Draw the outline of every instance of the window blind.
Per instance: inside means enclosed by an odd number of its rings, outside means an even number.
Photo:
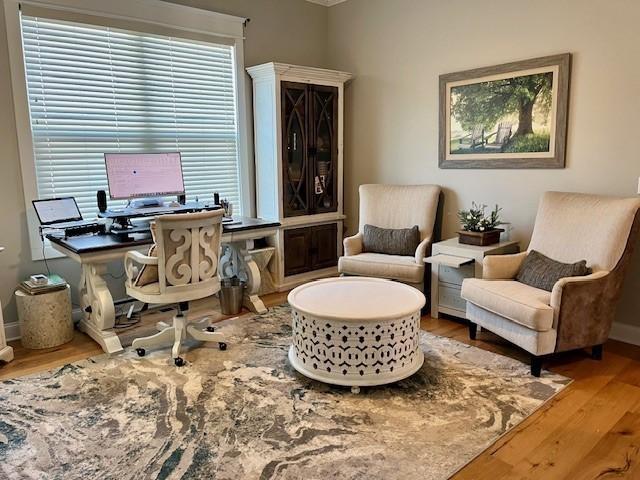
[[[216,191],[234,203],[234,211],[241,214],[233,47],[82,24],[40,18],[22,15],[21,22],[38,194],[41,199],[73,195],[86,219],[96,215],[96,190],[107,189],[104,152],[181,152],[185,187],[188,199],[211,200]],[[108,205],[115,206],[124,203],[113,201]]]

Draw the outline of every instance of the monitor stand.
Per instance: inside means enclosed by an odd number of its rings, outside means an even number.
[[[162,197],[155,197],[151,198],[132,199],[127,207],[134,209],[155,208],[164,206],[164,201]]]

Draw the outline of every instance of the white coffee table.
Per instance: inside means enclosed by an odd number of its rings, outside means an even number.
[[[420,321],[420,311],[425,303],[424,295],[415,288],[388,280],[363,277],[341,277],[321,280],[302,285],[291,291],[287,298],[292,310],[293,343],[290,348],[288,356],[293,368],[307,377],[330,384],[351,386],[354,393],[358,393],[360,387],[391,383],[408,377],[420,369],[425,359],[419,345]]]

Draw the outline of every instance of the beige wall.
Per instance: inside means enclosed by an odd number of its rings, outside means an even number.
[[[513,223],[515,237],[527,244],[532,228],[539,197],[546,190],[580,191],[606,194],[635,195],[640,169],[640,156],[637,142],[640,111],[640,38],[638,34],[640,3],[635,0],[564,0],[495,0],[482,4],[474,0],[349,0],[329,9],[329,58],[331,67],[353,72],[356,78],[347,89],[345,151],[346,210],[351,233],[357,226],[357,185],[368,182],[407,183],[435,183],[443,186],[446,194],[444,235],[452,236],[458,227],[454,212],[473,201],[501,205],[504,209],[504,219]],[[570,51],[573,55],[567,157],[567,168],[560,170],[442,170],[438,168],[438,78],[439,74]],[[640,255],[636,255],[623,298],[618,320],[640,325]]]
[[[325,66],[327,61],[326,34],[327,30],[327,8],[300,0],[175,0],[174,2],[252,19],[246,27],[245,54],[245,64],[249,66],[269,61],[276,61]],[[16,321],[15,305],[13,295],[16,285],[30,274],[44,272],[44,263],[31,261],[25,218],[25,211],[12,100],[4,12],[0,7],[0,112],[0,215],[0,245],[7,248],[0,256],[0,298],[3,308],[5,323]],[[49,261],[51,270],[57,272],[75,286],[79,279],[79,269],[75,263],[65,258]],[[114,298],[121,298],[124,293],[122,278],[108,278]],[[110,273],[115,277],[122,275],[122,266],[118,263],[110,266]],[[78,302],[76,294],[74,287],[74,302]],[[251,104],[248,97],[249,109]]]

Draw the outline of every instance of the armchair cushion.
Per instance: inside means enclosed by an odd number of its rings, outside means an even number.
[[[362,253],[357,255],[340,257],[338,267],[340,273],[355,275],[392,279],[410,283],[422,283],[424,276],[424,264],[415,262],[414,256],[403,256],[374,253]]]
[[[415,255],[417,247],[420,242],[420,236],[419,227],[416,225],[410,228],[401,228],[397,229],[389,228],[383,228],[372,225],[365,224],[363,230],[362,243],[363,241],[363,251],[367,252],[394,255]]]
[[[506,318],[530,329],[538,331],[546,331],[552,329],[554,318],[554,310],[550,305],[551,293],[513,280],[486,280],[469,278],[463,281],[461,294],[464,299],[484,309]]]
[[[583,276],[591,273],[586,264],[586,260],[582,260],[574,263],[564,263],[552,259],[535,250],[531,250],[523,262],[516,277],[519,282],[541,289],[551,292],[557,281],[566,277],[572,277]]]

